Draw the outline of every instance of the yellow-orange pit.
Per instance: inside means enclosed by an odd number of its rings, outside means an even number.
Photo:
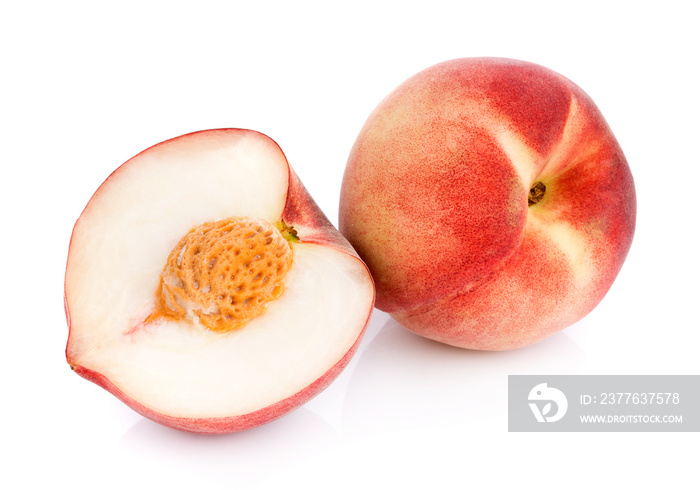
[[[213,331],[226,332],[240,328],[252,319],[264,312],[268,303],[281,295],[283,290],[283,279],[292,265],[293,253],[287,237],[295,238],[294,231],[282,223],[276,226],[262,219],[243,217],[234,217],[212,222],[208,222],[194,228],[180,240],[169,256],[161,276],[160,285],[156,293],[156,306],[154,312],[147,318],[147,322],[162,318],[193,321],[197,318],[201,324]]]

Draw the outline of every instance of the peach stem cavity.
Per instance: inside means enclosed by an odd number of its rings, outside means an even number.
[[[541,182],[536,182],[531,188],[529,192],[528,199],[528,207],[532,206],[538,203],[543,199],[545,194],[546,188],[545,184]]]

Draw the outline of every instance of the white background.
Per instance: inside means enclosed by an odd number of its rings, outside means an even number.
[[[423,2],[154,2],[108,2],[4,2],[0,8],[0,129],[2,176],[2,433],[3,457],[0,486],[44,488],[190,488],[404,488],[600,486],[604,488],[688,488],[697,485],[698,433],[507,433],[507,374],[700,374],[699,265],[697,252],[700,113],[697,24],[689,2],[449,2],[434,0]],[[174,431],[141,418],[104,391],[73,374],[65,362],[66,325],[63,309],[63,276],[71,227],[97,186],[122,162],[157,142],[195,130],[222,127],[243,127],[262,131],[277,141],[319,205],[336,225],[340,184],[347,155],[360,127],[375,105],[402,80],[437,62],[465,56],[504,56],[541,63],[572,79],[591,95],[607,118],[627,156],[636,182],[638,198],[637,230],[631,252],[614,286],[598,308],[581,322],[536,345],[507,353],[468,352],[424,340],[403,330],[385,314],[376,311],[359,352],[335,384],[305,406],[274,423],[243,433],[208,438]]]

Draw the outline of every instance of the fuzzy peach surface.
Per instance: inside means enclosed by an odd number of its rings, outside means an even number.
[[[364,125],[351,152],[344,177],[340,205],[340,228],[372,271],[377,289],[377,307],[391,314],[408,329],[432,339],[466,348],[495,350],[510,349],[533,343],[581,319],[599,303],[616,278],[631,245],[635,225],[636,203],[633,179],[623,153],[595,103],[576,85],[559,74],[535,64],[508,59],[476,58],[453,60],[433,66],[407,80],[381,102]],[[528,207],[529,190],[539,182],[547,187],[542,201]]]

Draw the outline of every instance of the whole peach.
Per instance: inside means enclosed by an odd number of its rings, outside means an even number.
[[[339,227],[370,268],[377,287],[376,307],[391,314],[402,326],[425,337],[464,348],[490,350],[513,349],[533,343],[582,319],[602,300],[618,274],[630,248],[635,228],[636,200],[632,175],[621,149],[601,113],[587,94],[567,78],[537,64],[501,58],[464,58],[437,64],[409,78],[382,101],[365,123],[351,151],[342,184]]]

